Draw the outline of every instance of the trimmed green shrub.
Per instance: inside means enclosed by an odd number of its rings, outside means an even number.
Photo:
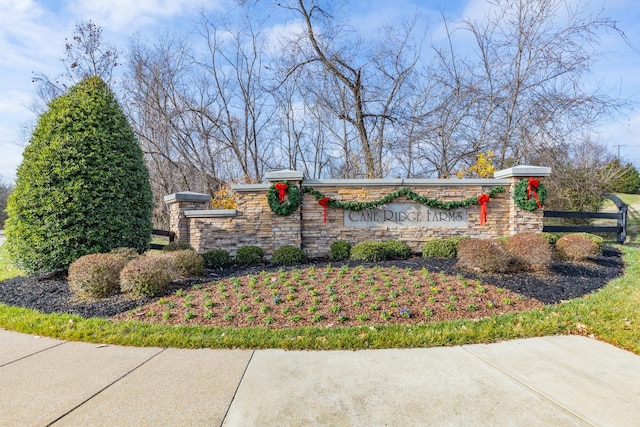
[[[358,243],[351,248],[351,259],[358,261],[369,261],[373,262],[382,261],[387,259],[387,249],[384,242],[378,241],[373,241],[369,240]]]
[[[68,273],[68,283],[71,290],[80,298],[95,299],[99,299],[111,296],[120,292],[119,276],[126,263],[125,259],[119,256],[111,254],[89,254],[79,258],[70,265]]]
[[[555,252],[557,258],[563,260],[579,261],[587,259],[590,257],[597,256],[600,252],[598,245],[590,238],[582,234],[577,233],[575,234],[567,234],[560,237],[556,243]]]
[[[458,261],[455,267],[467,270],[484,273],[504,273],[516,270],[517,263],[509,253],[505,250],[504,245],[495,240],[487,239],[467,239],[460,242],[458,248],[457,257]]]
[[[257,246],[248,245],[239,248],[236,255],[236,261],[240,264],[249,265],[262,263],[265,255],[263,249]]]
[[[278,265],[290,265],[297,264],[303,262],[306,258],[304,252],[301,248],[290,245],[286,245],[277,249],[273,254],[271,258],[271,264]]]
[[[386,259],[405,259],[410,257],[412,253],[411,249],[407,243],[397,240],[390,240],[383,242],[386,252]]]
[[[349,242],[340,240],[335,241],[330,244],[329,258],[332,260],[345,260],[349,259],[352,246]]]
[[[23,155],[23,160],[17,171],[16,185],[8,200],[7,211],[9,216],[5,225],[7,249],[17,266],[31,273],[64,269],[81,256],[94,253],[105,253],[116,247],[132,247],[141,253],[147,250],[151,236],[153,203],[148,171],[135,135],[113,93],[104,81],[95,76],[83,79],[66,93],[50,102],[47,111],[41,115]]]
[[[425,242],[422,249],[422,256],[425,258],[429,258],[433,257],[438,258],[451,258],[455,257],[456,251],[455,247],[450,241],[443,239],[432,239]]]
[[[462,240],[468,239],[468,237],[460,236],[454,236],[446,239],[434,239],[426,241],[423,247],[422,256],[426,258],[432,257],[439,258],[456,258],[458,246]]]
[[[202,255],[204,267],[213,269],[214,268],[219,268],[227,266],[233,263],[232,258],[228,251],[221,249],[213,249],[205,252]]]
[[[547,269],[551,265],[553,257],[553,248],[547,239],[540,234],[532,233],[519,233],[510,237],[505,244],[505,248],[514,259],[522,270],[531,270],[535,271]]]
[[[165,252],[170,252],[186,250],[195,250],[189,243],[182,241],[175,241],[169,243],[163,247],[162,251]]]
[[[136,249],[135,248],[123,247],[113,248],[109,253],[115,255],[122,258],[125,262],[125,263],[130,261],[140,256]]]
[[[181,277],[185,278],[203,275],[203,258],[193,250],[187,249],[186,250],[172,251],[166,255],[173,256],[176,268],[176,273]]]
[[[120,284],[122,292],[133,294],[135,296],[156,296],[161,295],[166,292],[170,283],[176,276],[176,271],[175,258],[167,254],[159,254],[140,257],[129,262],[123,269],[120,274]]]

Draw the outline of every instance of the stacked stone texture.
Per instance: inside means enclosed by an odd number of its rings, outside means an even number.
[[[216,248],[228,250],[234,256],[240,247],[251,245],[262,247],[268,259],[274,251],[285,244],[303,248],[306,255],[311,258],[328,256],[331,243],[337,240],[345,240],[353,244],[366,240],[383,240],[396,239],[406,242],[416,253],[420,253],[424,242],[431,239],[455,236],[466,236],[478,238],[492,238],[511,235],[525,231],[538,232],[542,230],[543,209],[532,212],[521,210],[515,204],[512,197],[513,188],[521,177],[511,177],[505,181],[469,181],[468,185],[461,181],[450,184],[445,180],[404,186],[423,196],[444,201],[459,201],[486,193],[496,185],[501,185],[507,190],[492,197],[487,206],[487,223],[480,225],[480,205],[467,207],[467,227],[399,227],[380,225],[369,228],[344,226],[345,210],[327,207],[327,222],[323,221],[324,209],[312,195],[304,194],[301,207],[289,216],[278,216],[271,211],[267,199],[269,184],[257,185],[247,188],[235,188],[237,209],[234,215],[221,216],[209,209],[209,203],[180,200],[169,202],[170,218],[170,229],[176,233],[176,239],[188,242],[199,252]],[[349,202],[365,202],[378,200],[401,187],[400,185],[377,185],[370,182],[359,186],[355,180],[341,185],[339,181],[316,181],[302,184],[314,188],[332,199]],[[393,203],[415,203],[401,196]],[[289,181],[290,185],[300,185],[301,181]],[[190,212],[186,216],[185,211],[203,211],[201,215],[196,212]]]
[[[323,222],[323,209],[312,195],[306,194],[303,201],[302,222],[302,236],[304,252],[311,257],[327,257],[332,242],[336,240],[344,240],[355,243],[365,240],[382,240],[397,239],[405,242],[417,253],[421,252],[423,244],[429,239],[462,236],[490,238],[508,234],[508,225],[509,207],[506,193],[500,193],[492,198],[488,205],[487,223],[479,225],[480,207],[476,205],[467,208],[468,227],[460,228],[398,227],[380,225],[370,228],[362,228],[348,227],[344,225],[344,210],[328,207],[327,212],[327,223]],[[400,186],[364,186],[347,188],[337,186],[333,187],[323,187],[318,190],[327,196],[342,201],[358,201],[365,202],[377,200],[398,189]],[[444,201],[458,201],[477,196],[490,190],[493,186],[448,186],[407,186],[419,195]],[[395,203],[416,203],[403,197],[394,200]]]

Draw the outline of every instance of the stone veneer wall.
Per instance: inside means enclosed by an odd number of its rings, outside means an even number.
[[[543,209],[530,212],[517,208],[512,198],[513,188],[520,178],[549,176],[550,169],[532,166],[518,166],[495,173],[496,179],[426,180],[383,179],[379,180],[303,180],[301,172],[289,171],[271,172],[266,179],[271,182],[286,180],[291,184],[313,188],[334,199],[348,201],[369,201],[379,199],[401,187],[407,187],[421,195],[442,200],[460,200],[477,196],[500,184],[507,191],[493,197],[488,204],[487,223],[479,225],[480,206],[467,207],[467,227],[459,228],[405,227],[380,226],[361,228],[344,226],[344,210],[327,208],[327,223],[323,222],[323,209],[311,194],[305,194],[300,208],[290,216],[279,216],[272,213],[266,197],[271,184],[234,185],[237,210],[208,210],[210,196],[186,192],[173,194],[165,197],[170,213],[170,230],[176,232],[176,240],[189,242],[199,253],[214,248],[222,248],[235,255],[238,248],[248,245],[260,246],[269,257],[278,248],[284,245],[293,245],[302,248],[308,257],[327,257],[331,243],[336,240],[344,240],[354,243],[366,240],[379,240],[398,239],[404,241],[416,252],[420,252],[426,240],[461,235],[480,238],[489,238],[512,235],[524,231],[538,232],[542,230]],[[393,202],[412,202],[402,197]]]

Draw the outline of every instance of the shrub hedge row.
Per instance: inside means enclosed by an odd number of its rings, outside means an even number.
[[[123,292],[139,296],[156,296],[165,292],[172,280],[197,276],[203,273],[204,268],[223,268],[232,264],[233,259],[227,250],[213,249],[199,255],[187,243],[173,242],[162,253],[140,256],[134,248],[115,248],[109,253],[101,253],[82,256],[70,265],[68,272],[68,280],[71,290],[81,298],[97,299]],[[549,233],[521,233],[513,236],[494,239],[477,239],[462,237],[429,240],[423,245],[422,257],[436,257],[457,258],[456,267],[483,273],[505,273],[521,271],[540,271],[549,267],[554,259],[577,261],[588,259],[601,253],[604,241],[601,237],[586,233],[569,234],[560,236]],[[332,243],[329,254],[330,259],[375,262],[411,257],[412,250],[406,243],[398,240],[377,241],[369,240],[352,245],[348,242],[337,240]],[[306,258],[301,248],[286,244],[275,251],[271,259],[272,265],[290,265],[304,262]],[[264,251],[256,246],[244,246],[238,250],[235,262],[239,264],[254,264],[264,262]]]

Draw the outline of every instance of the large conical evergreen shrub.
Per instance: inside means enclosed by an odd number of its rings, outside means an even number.
[[[51,101],[46,112],[40,117],[18,170],[15,188],[9,199],[7,209],[9,216],[6,225],[6,245],[17,265],[30,272],[43,272],[65,269],[80,256],[92,253],[105,252],[117,247],[132,247],[141,252],[148,248],[152,228],[151,219],[153,204],[148,172],[135,135],[113,93],[100,77],[89,77],[74,86],[65,94]]]

